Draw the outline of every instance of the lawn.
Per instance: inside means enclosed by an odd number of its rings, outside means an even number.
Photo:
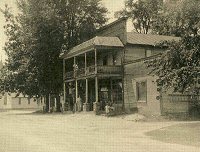
[[[162,128],[148,132],[147,131],[146,135],[151,137],[153,139],[168,143],[174,143],[184,145],[186,145],[200,147],[200,122],[195,122],[197,123],[185,123],[171,126]]]

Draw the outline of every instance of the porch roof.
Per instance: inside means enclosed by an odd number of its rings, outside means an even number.
[[[160,35],[146,34],[142,34],[130,32],[128,32],[127,35],[127,42],[128,44],[139,45],[147,45],[154,46],[158,43],[164,41],[179,41],[180,39],[180,37],[168,36]]]
[[[103,37],[97,36],[93,38],[80,44],[76,46],[64,53],[59,56],[62,58],[70,58],[75,56],[78,55],[82,54],[91,50],[92,49],[93,49],[97,47],[103,47],[110,48],[114,47],[115,48],[124,47],[123,43],[122,43],[118,37]]]

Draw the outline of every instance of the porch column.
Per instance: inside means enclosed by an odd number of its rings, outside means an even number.
[[[94,114],[99,114],[100,108],[100,106],[98,94],[98,78],[96,75],[95,80],[95,96],[96,98],[94,103],[93,104],[93,111],[96,113]]]
[[[76,69],[77,71],[76,66],[76,57],[74,57],[74,63],[73,67],[74,75],[74,79],[76,76]]]
[[[77,102],[78,94],[78,82],[79,81],[75,80],[75,99],[76,97],[75,101]]]
[[[95,48],[95,74],[97,74],[97,50]]]
[[[65,59],[63,59],[63,98],[62,109],[64,112],[64,107],[66,99],[66,90],[65,77],[66,72],[65,69]]]
[[[111,89],[110,87],[111,91],[111,103],[113,103],[113,85],[112,78],[110,78],[110,83]]]
[[[96,75],[95,80],[95,91],[96,101],[94,102],[99,102],[98,99],[98,77]]]
[[[84,102],[88,103],[88,79],[86,79],[86,101]]]
[[[56,112],[57,110],[57,100],[58,99],[54,98],[54,105]]]
[[[87,53],[85,53],[85,77],[87,73]]]
[[[88,102],[88,80],[86,77],[85,82],[86,89],[85,92],[86,90],[85,95],[85,103],[83,105],[83,111],[89,111],[90,110],[90,106]]]
[[[48,100],[49,104],[49,111],[48,111],[50,114],[51,110],[51,97],[49,93],[49,102]]]

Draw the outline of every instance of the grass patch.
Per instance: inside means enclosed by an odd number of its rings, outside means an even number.
[[[186,145],[200,147],[200,122],[196,123],[190,123],[180,124],[168,127],[163,128],[149,132],[146,133],[146,135],[151,137],[153,139],[168,143],[174,143],[184,145]]]

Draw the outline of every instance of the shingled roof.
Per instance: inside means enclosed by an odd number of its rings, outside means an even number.
[[[112,47],[117,48],[124,47],[123,43],[121,41],[118,37],[109,37],[97,36],[93,38],[80,44],[76,46],[64,53],[59,56],[62,58],[69,58],[82,54],[91,50],[95,48],[104,47],[108,47],[106,48]],[[130,32],[128,32],[127,35],[127,44],[136,45],[145,45],[154,46],[158,43],[164,41],[170,41],[174,40],[175,41],[179,41],[180,39],[179,37],[167,36],[159,35],[145,34],[141,34]]]
[[[127,42],[128,44],[139,45],[148,45],[153,46],[160,42],[165,41],[173,41],[171,40],[177,41],[181,39],[178,37],[168,36],[158,35],[146,34],[142,34],[130,32],[128,32],[127,35]]]
[[[62,54],[61,55],[62,59],[63,58],[65,57],[70,58],[76,55],[86,53],[84,52],[88,52],[88,51],[97,47],[124,47],[124,46],[118,37],[101,37],[97,36],[93,38],[78,45],[69,50],[68,53]]]

